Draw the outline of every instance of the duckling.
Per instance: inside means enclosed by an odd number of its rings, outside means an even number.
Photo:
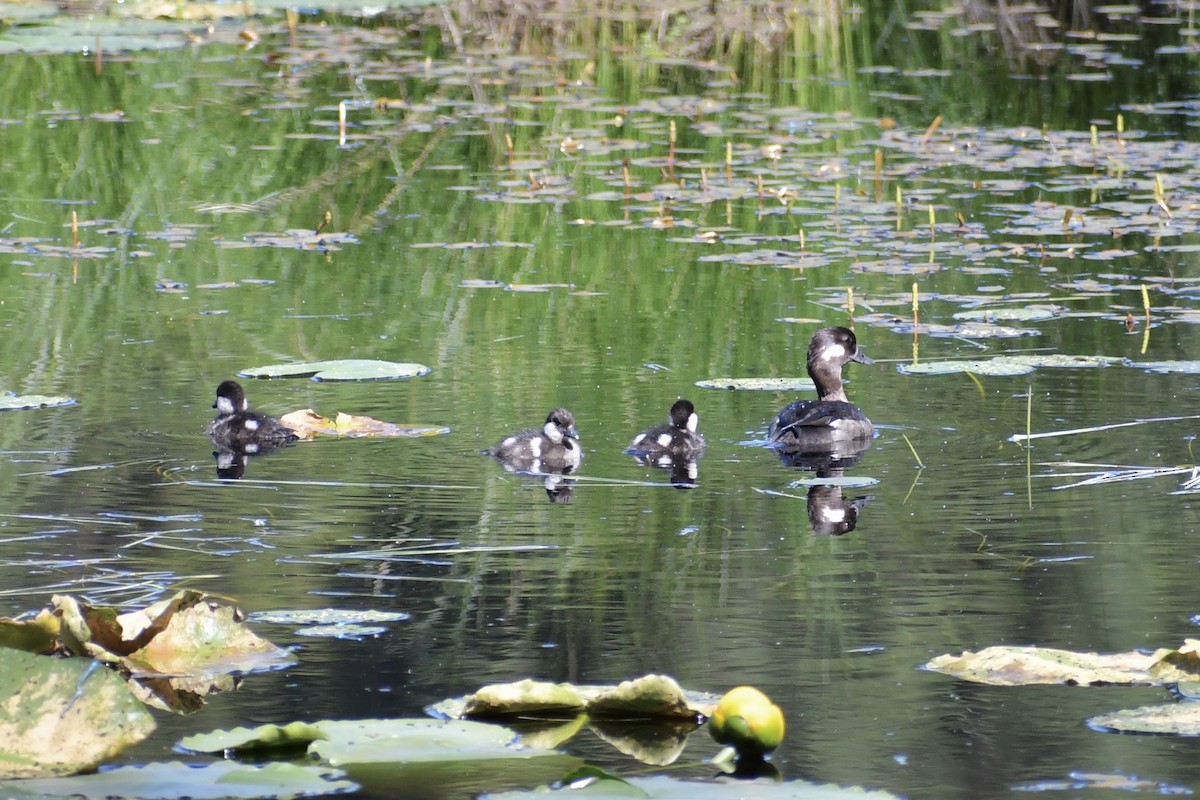
[[[668,423],[651,427],[636,436],[624,451],[647,463],[667,465],[674,461],[694,460],[702,454],[706,446],[703,436],[697,432],[698,416],[692,403],[682,398],[675,402],[670,410]]]
[[[526,429],[508,436],[485,452],[500,461],[508,470],[520,471],[566,473],[577,468],[582,458],[578,434],[575,428],[573,415],[566,408],[554,408],[548,415],[542,429]]]
[[[213,443],[223,450],[251,454],[267,451],[294,441],[299,438],[295,432],[284,426],[275,418],[250,409],[242,386],[234,380],[225,380],[218,386],[213,407],[218,409],[218,415],[208,426],[207,433]]]

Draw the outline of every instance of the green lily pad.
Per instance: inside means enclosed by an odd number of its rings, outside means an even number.
[[[75,399],[64,396],[30,395],[18,395],[10,392],[0,393],[0,411],[37,409],[42,408],[68,406],[78,403]]]
[[[1010,355],[1000,357],[1009,362],[1016,363],[1029,364],[1035,367],[1058,368],[1095,368],[1124,363],[1126,359],[1119,357],[1092,355],[1041,354],[1025,354],[1021,355]]]
[[[271,623],[295,625],[326,625],[355,624],[373,622],[377,623],[403,621],[410,619],[410,613],[400,612],[369,610],[339,609],[321,609],[288,610],[253,612],[248,617],[248,621],[255,623]]]
[[[1056,312],[1046,307],[1028,306],[1029,307],[977,308],[953,314],[954,319],[961,320],[991,322],[1000,321],[1037,321],[1050,319],[1056,316]]]
[[[867,476],[860,476],[838,475],[840,476],[815,477],[798,479],[789,483],[790,488],[818,486],[836,486],[844,488],[866,488],[880,484],[880,480]]]
[[[322,361],[296,364],[280,364],[248,369],[238,373],[239,377],[254,378],[310,377],[316,381],[362,381],[402,379],[423,376],[431,371],[429,367],[419,364],[360,359],[343,359],[345,360]]]
[[[462,720],[406,719],[377,720],[355,721],[320,721],[312,725],[327,738],[314,741],[308,751],[333,766],[426,762],[453,762],[487,760],[502,758],[525,758],[543,752],[514,747],[516,732],[502,726]]]
[[[1027,374],[1035,371],[1032,365],[1016,363],[996,358],[992,359],[964,360],[949,360],[896,365],[899,373],[909,375],[939,375],[965,373],[988,376],[1011,376]]]
[[[0,54],[19,53],[54,54],[93,53],[98,39],[105,53],[170,49],[183,47],[189,43],[188,33],[198,30],[197,25],[163,20],[115,19],[65,16],[56,18],[46,24],[19,26],[5,31],[0,38]]]
[[[566,787],[553,791],[542,788],[533,790],[488,794],[490,800],[545,800],[552,794],[558,794],[565,798],[609,798],[624,800],[631,798],[644,798],[668,800],[738,800],[749,797],[762,800],[895,800],[895,795],[884,791],[871,791],[858,787],[841,787],[830,784],[819,784],[803,781],[777,782],[771,779],[703,781],[679,779],[667,776],[656,776],[647,778],[607,779],[596,780],[581,788]]]
[[[35,20],[51,18],[60,13],[56,4],[36,2],[25,3],[21,2],[0,2],[0,21],[10,24],[15,23],[27,23]]]
[[[1153,373],[1167,373],[1200,374],[1200,360],[1168,360],[1164,361],[1144,362],[1135,362],[1129,365]]]
[[[694,384],[701,388],[735,390],[788,391],[815,391],[815,386],[809,378],[782,378],[722,378],[698,381]]]
[[[52,658],[0,647],[0,696],[6,699],[0,707],[0,778],[28,778],[36,776],[67,775],[92,769],[128,747],[145,739],[156,728],[153,718],[119,675],[93,660]],[[8,787],[16,785],[0,781],[0,797],[12,797]]]
[[[900,364],[897,368],[900,373],[911,375],[939,375],[969,372],[976,375],[993,376],[1009,376],[1027,374],[1040,367],[1057,368],[1089,368],[1104,367],[1118,363],[1123,363],[1124,359],[1118,357],[1053,354],[1025,354],[1000,356],[990,359],[933,361],[914,364]]]
[[[217,754],[225,752],[242,753],[303,748],[324,736],[316,725],[298,721],[283,725],[267,724],[252,728],[240,727],[184,737],[179,743],[180,747],[191,752]]]
[[[70,798],[74,800],[103,800],[114,797],[128,797],[143,800],[176,800],[183,797],[199,800],[234,798],[290,798],[348,792],[359,788],[354,782],[341,779],[342,773],[320,766],[303,766],[282,762],[258,766],[222,761],[203,765],[190,765],[177,762],[155,763],[137,767],[123,767],[91,775],[0,782],[0,794],[6,798]]]

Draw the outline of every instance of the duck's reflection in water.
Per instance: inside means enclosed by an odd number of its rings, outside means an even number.
[[[846,469],[856,464],[870,447],[871,440],[838,443],[825,450],[779,450],[779,455],[783,463],[789,466],[815,471],[817,477],[809,486],[807,494],[807,513],[810,526],[814,534],[838,536],[855,530],[861,510],[874,499],[874,495],[867,495],[851,498],[844,497],[842,480]],[[821,479],[828,479],[830,483],[822,483]]]

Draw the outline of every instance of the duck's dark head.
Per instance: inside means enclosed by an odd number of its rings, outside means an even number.
[[[579,436],[574,426],[574,418],[570,411],[562,407],[552,410],[548,415],[543,429],[546,436],[553,442],[557,444],[562,442],[564,438],[578,440]]]
[[[693,405],[690,401],[681,398],[675,402],[670,411],[670,423],[673,427],[695,433],[698,425],[698,416]]]
[[[244,391],[240,384],[232,380],[226,380],[219,385],[216,391],[216,399],[213,404],[213,408],[216,408],[222,417],[248,410],[248,402]]]

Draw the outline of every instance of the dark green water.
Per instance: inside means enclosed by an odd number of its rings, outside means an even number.
[[[1116,67],[1113,82],[1074,93],[1066,75],[996,72],[992,85],[885,73],[870,30],[852,29],[857,55],[828,74],[798,75],[800,61],[751,51],[743,88],[726,85],[722,74],[597,50],[596,82],[554,83],[584,74],[589,55],[512,62],[500,86],[472,77],[464,59],[433,45],[429,78],[420,41],[378,29],[348,67],[329,55],[320,33],[276,57],[216,45],[110,62],[97,78],[91,61],[65,56],[4,56],[0,146],[0,390],[75,396],[76,407],[0,414],[0,613],[37,609],[61,591],[123,604],[184,584],[235,597],[246,611],[330,607],[408,611],[413,617],[362,643],[299,638],[286,626],[260,626],[277,643],[299,646],[299,667],[250,679],[191,718],[169,718],[135,759],[167,758],[179,733],[294,718],[402,716],[485,683],[526,678],[612,683],[655,670],[702,691],[753,683],[783,707],[789,734],[775,760],[786,776],[937,798],[1011,796],[1016,786],[1089,772],[1120,773],[1195,791],[1200,782],[1196,740],[1095,733],[1086,717],[1170,699],[1162,689],[977,686],[919,670],[932,656],[1004,643],[1108,651],[1177,646],[1195,633],[1197,504],[1178,476],[1063,489],[1086,464],[1161,467],[1195,463],[1193,420],[1038,440],[1031,459],[1007,437],[1025,431],[1029,388],[1034,432],[1193,413],[1197,378],[1119,365],[1009,377],[903,376],[914,342],[869,314],[911,318],[907,294],[920,283],[922,322],[947,324],[974,299],[1020,294],[1063,310],[1020,339],[920,338],[921,361],[1034,351],[1151,360],[1187,359],[1200,349],[1189,163],[1149,166],[1136,141],[1119,155],[1136,176],[1095,175],[1076,162],[996,173],[994,152],[972,165],[885,144],[891,173],[878,201],[871,199],[876,116],[895,115],[909,143],[941,112],[955,144],[1020,124],[1061,134],[1062,149],[1087,148],[1089,123],[1125,109],[1127,129],[1190,154],[1190,138],[1168,138],[1178,117],[1129,107],[1170,101],[1180,57],[1163,67],[1163,93],[1147,97],[1138,65]],[[859,342],[878,365],[849,367],[849,393],[881,430],[851,475],[876,479],[855,531],[835,538],[810,531],[800,471],[758,445],[774,412],[801,394],[700,389],[705,378],[799,376],[806,340],[820,324],[849,324],[843,297],[854,286]],[[274,414],[307,407],[452,428],[449,436],[398,440],[319,440],[250,461],[244,481],[219,483],[204,429],[217,382],[261,364],[355,357],[424,362],[433,372],[406,383],[247,382],[252,403]],[[586,455],[569,505],[549,504],[541,481],[506,473],[478,451],[561,403],[574,410]],[[696,402],[709,445],[694,490],[679,490],[620,451],[683,394]],[[1151,206],[1152,174],[1166,172],[1175,219],[1160,231],[1124,218],[1115,234],[1047,227],[1003,230],[1047,198],[1103,220],[1105,201]],[[334,249],[241,246],[251,233],[316,228],[326,210],[355,239]],[[402,561],[314,558],[401,543],[460,544],[477,552]],[[336,102],[403,95],[411,107],[392,114],[352,109],[353,132],[376,140],[337,147]],[[725,141],[737,144],[740,190],[727,198],[680,196],[723,181]],[[1146,340],[1120,323],[1128,309],[1141,316],[1141,283],[1150,282],[1157,323]],[[705,257],[757,249],[791,253],[790,264],[742,266]],[[682,185],[666,186],[667,120],[678,122]],[[574,748],[619,771],[640,767],[590,739]],[[73,259],[44,245],[71,248],[70,211],[97,257]],[[570,285],[534,292],[479,287],[478,282]],[[685,757],[700,760],[718,749],[701,730]],[[770,193],[785,186],[798,194],[790,217]],[[894,186],[912,202],[895,234]],[[926,203],[938,205],[939,236],[928,242]],[[786,146],[777,165],[759,151],[775,140]],[[624,158],[638,186],[621,200]],[[565,135],[587,142],[581,154],[558,149]],[[705,245],[692,235],[716,228],[727,240]],[[1029,117],[1032,96],[1047,100],[1044,117]],[[505,133],[515,138],[517,164],[509,170]],[[977,228],[955,233],[954,209]],[[1081,280],[1109,287],[1084,297]],[[656,228],[668,205],[676,227]],[[888,91],[922,98],[894,104]],[[128,588],[147,572],[154,586]]]

